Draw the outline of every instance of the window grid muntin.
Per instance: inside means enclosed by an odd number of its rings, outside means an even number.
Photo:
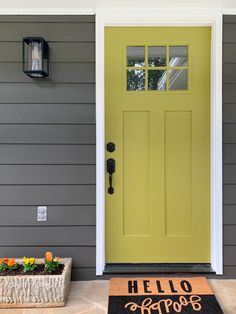
[[[190,89],[190,62],[189,45],[185,44],[165,44],[155,45],[153,44],[149,45],[145,44],[141,45],[130,45],[130,44],[126,46],[126,91],[131,92],[129,91],[135,92],[133,91],[142,92],[188,92]],[[166,89],[164,90],[160,90],[148,89],[148,71],[151,70],[163,70],[167,72],[166,77],[167,75],[166,84]],[[128,67],[127,64],[127,48],[130,47],[134,47],[136,46],[143,46],[145,55],[144,58],[145,62],[145,66],[139,67]],[[145,70],[145,89],[143,90],[128,90],[127,70]],[[148,61],[148,48],[151,47],[166,47],[166,66],[159,66],[155,67],[153,66],[149,66]],[[169,63],[170,63],[169,56],[170,47],[186,47],[187,53],[187,65],[181,66],[170,66]],[[169,89],[170,84],[170,70],[187,70],[187,89]]]

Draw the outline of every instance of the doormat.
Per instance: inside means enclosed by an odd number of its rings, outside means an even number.
[[[110,280],[109,304],[108,309],[108,314],[130,314],[134,313],[141,314],[162,314],[185,313],[224,314],[218,303],[213,292],[210,287],[205,277],[194,277],[178,278],[170,277],[168,278],[114,278]]]

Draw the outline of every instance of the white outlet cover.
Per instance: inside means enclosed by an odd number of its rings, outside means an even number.
[[[47,221],[47,206],[38,206],[37,209],[37,221]]]

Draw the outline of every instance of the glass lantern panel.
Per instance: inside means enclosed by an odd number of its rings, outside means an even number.
[[[43,71],[43,62],[42,47],[42,43],[38,42],[33,42],[29,44],[29,51],[30,49],[29,57],[29,61],[30,71]],[[35,73],[34,75],[35,77],[39,77],[43,75],[41,75],[37,73]]]

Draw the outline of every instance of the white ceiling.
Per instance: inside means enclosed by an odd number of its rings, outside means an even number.
[[[73,9],[86,9],[95,12],[97,8],[105,7],[122,8],[129,7],[129,9],[133,9],[153,7],[160,8],[169,8],[169,7],[181,9],[182,8],[197,8],[213,8],[229,10],[236,10],[236,0],[37,0],[0,0],[0,9],[5,10],[7,9],[12,10],[17,8],[21,10],[41,9],[41,11],[54,9],[59,10],[63,8],[67,11]]]

